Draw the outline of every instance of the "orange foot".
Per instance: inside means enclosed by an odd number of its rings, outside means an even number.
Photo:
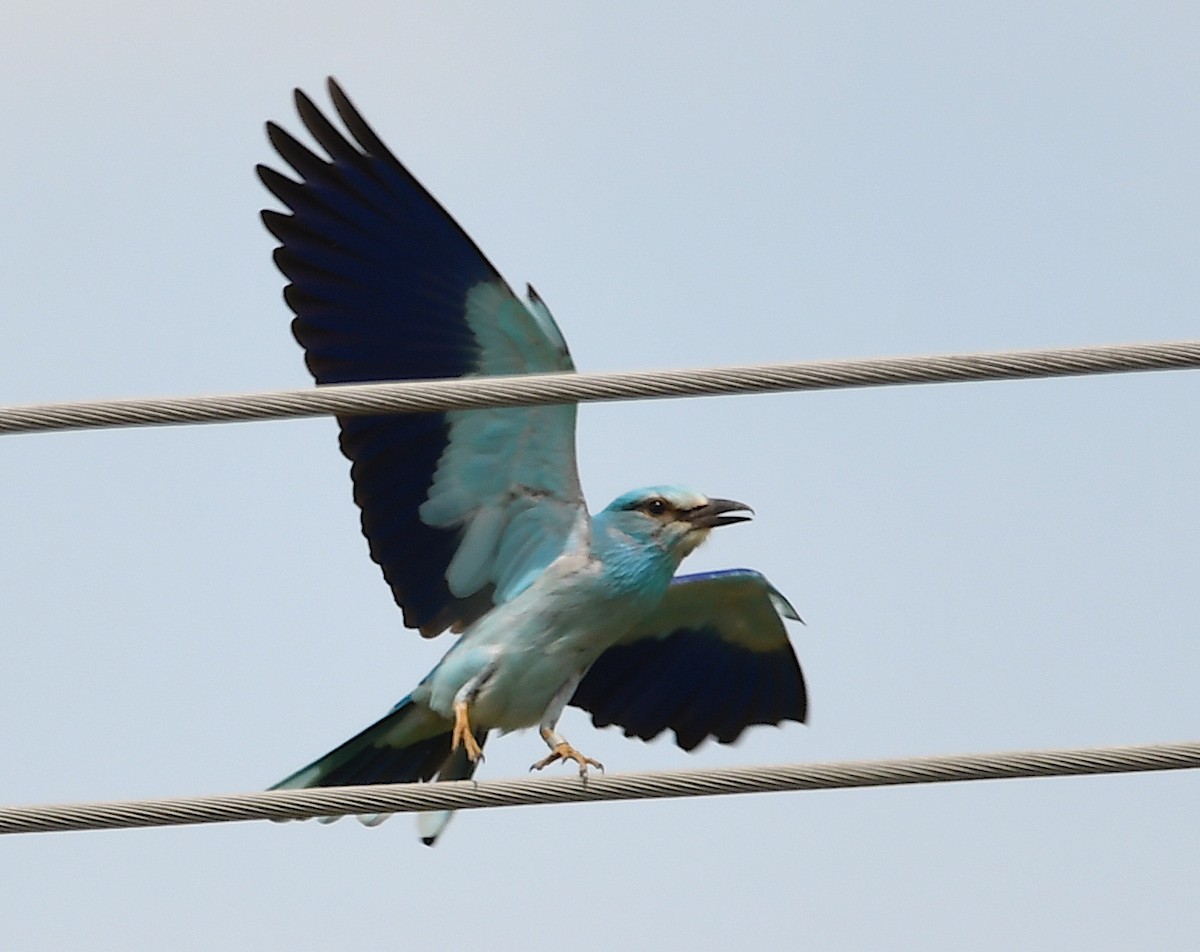
[[[540,770],[556,762],[570,760],[575,761],[579,766],[579,773],[581,777],[586,779],[589,765],[604,771],[603,764],[596,760],[587,757],[583,755],[565,741],[554,746],[550,755],[531,765],[530,770]]]
[[[468,715],[468,707],[466,702],[459,702],[454,705],[455,720],[452,737],[452,750],[457,750],[460,745],[464,747],[470,761],[474,763],[480,761],[483,757],[482,749],[476,740],[470,726]]]

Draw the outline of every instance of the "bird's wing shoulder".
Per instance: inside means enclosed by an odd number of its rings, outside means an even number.
[[[760,573],[745,568],[676,577],[659,607],[598,659],[581,681],[570,703],[591,713],[596,726],[620,725],[627,735],[648,739],[672,728],[679,746],[689,751],[710,736],[722,743],[732,743],[748,725],[806,720],[807,694],[803,676],[785,628],[784,619],[800,619],[790,604]]]
[[[329,90],[345,134],[298,89],[295,95],[299,117],[327,157],[308,148],[274,123],[267,124],[269,141],[299,180],[259,165],[260,180],[291,212],[263,211],[264,224],[281,243],[273,257],[288,280],[284,298],[295,314],[293,330],[318,385],[574,370],[569,351],[548,309],[530,287],[528,303],[520,301],[466,233],[391,153],[333,80]],[[515,592],[570,543],[586,515],[574,457],[575,405],[437,413],[339,417],[342,450],[351,461],[355,498],[373,559],[380,565],[408,625],[432,636],[448,626],[460,628]]]

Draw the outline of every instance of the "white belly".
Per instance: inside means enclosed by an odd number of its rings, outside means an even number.
[[[583,674],[602,653],[656,605],[661,595],[634,596],[607,592],[593,564],[569,566],[569,576],[551,570],[513,601],[498,606],[469,628],[417,690],[428,693],[427,704],[438,714],[452,719],[455,699],[467,685],[476,692],[470,703],[471,723],[478,728],[513,730],[537,725],[563,687]]]

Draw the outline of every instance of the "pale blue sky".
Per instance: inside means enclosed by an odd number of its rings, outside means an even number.
[[[324,104],[323,77],[336,74],[384,139],[462,223],[515,286],[531,280],[556,314],[582,370],[616,369],[1194,338],[1200,237],[1199,9],[1192,3],[818,4],[555,4],[237,4],[17,3],[0,33],[1,402],[271,389],[308,383],[257,212],[268,199],[251,170],[272,157],[261,126],[269,118],[297,130],[289,90],[300,84]],[[615,771],[1190,739],[1200,736],[1196,375],[1177,373],[586,407],[580,414],[580,467],[593,507],[635,484],[674,481],[752,502],[760,517],[713,540],[690,567],[756,566],[789,595],[809,624],[792,632],[813,695],[811,726],[753,730],[734,748],[641,744],[569,716],[568,736]],[[368,831],[351,822],[3,837],[2,944],[15,949],[432,948],[453,941],[495,950],[763,947],[866,949],[1193,948],[1198,777],[1182,774],[475,812],[461,817],[435,851],[419,847],[407,817]],[[0,724],[1,800],[9,804],[252,790],[276,780],[385,712],[446,648],[406,632],[360,536],[332,421],[0,437]],[[535,736],[493,742],[483,777],[517,776],[543,751]]]

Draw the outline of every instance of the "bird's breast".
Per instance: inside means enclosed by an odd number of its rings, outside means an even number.
[[[515,599],[497,607],[471,627],[451,652],[469,652],[479,658],[478,663],[466,667],[488,672],[472,706],[474,723],[507,731],[537,725],[554,699],[569,682],[583,675],[599,656],[656,606],[662,594],[629,592],[608,584],[601,565],[589,561],[557,576],[551,570]],[[472,674],[460,671],[457,677],[463,684]],[[446,698],[445,690],[436,692]]]

